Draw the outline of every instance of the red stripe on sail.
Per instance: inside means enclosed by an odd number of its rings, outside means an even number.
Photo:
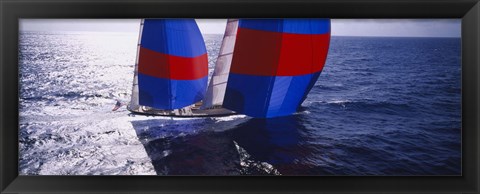
[[[193,58],[182,57],[169,55],[161,53],[145,48],[141,47],[139,57],[138,72],[147,75],[160,78],[179,80],[194,80],[202,78],[208,75],[208,62],[207,53]]]
[[[321,71],[324,65],[329,46],[330,34],[297,34],[273,32],[239,28],[235,48],[235,52],[232,63],[231,72],[239,74],[267,76],[293,76],[309,74]]]
[[[322,70],[325,62],[329,46],[330,34],[316,34],[308,35],[288,34],[284,33],[282,40],[282,45],[280,57],[279,66],[276,73],[277,76],[291,76],[304,75],[314,73]]]
[[[252,75],[266,75],[264,76],[274,75],[278,66],[282,37],[282,33],[270,32],[242,28],[238,28],[237,35],[234,51],[231,68],[232,73]]]

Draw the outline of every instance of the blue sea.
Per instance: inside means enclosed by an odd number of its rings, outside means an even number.
[[[125,104],[130,101],[138,33],[54,32],[22,32],[20,36],[19,66],[20,78],[19,168],[20,175],[322,175],[461,175],[461,133],[461,38],[340,37],[332,37],[326,64],[317,82],[298,112],[291,116],[269,119],[255,119],[242,115],[213,118],[180,118],[133,115],[124,106],[116,111],[111,111],[118,99]],[[204,35],[207,47],[211,75],[221,42],[222,35]]]

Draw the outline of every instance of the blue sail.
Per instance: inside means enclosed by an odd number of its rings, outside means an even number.
[[[152,107],[157,109],[170,110],[182,108],[200,101],[204,98],[207,85],[208,73],[208,61],[206,49],[203,38],[197,25],[194,19],[145,19],[143,25],[138,56],[138,88],[139,104],[145,106]]]
[[[330,19],[240,19],[234,51],[223,107],[252,117],[267,118],[290,115],[296,111],[304,100],[306,96],[317,80],[324,66],[330,41]]]

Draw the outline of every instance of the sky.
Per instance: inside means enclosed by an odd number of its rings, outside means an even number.
[[[409,37],[461,37],[461,19],[331,19],[331,32],[332,36],[386,36]],[[139,30],[140,19],[20,19],[20,31],[80,31],[103,32],[127,32],[137,33]],[[203,34],[223,34],[226,24],[226,19],[196,19],[198,26]]]

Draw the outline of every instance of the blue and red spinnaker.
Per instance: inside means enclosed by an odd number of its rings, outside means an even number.
[[[250,116],[260,118],[266,118],[290,115],[298,109],[317,80],[323,68],[327,55],[330,39],[330,19],[240,19],[239,24],[231,69],[229,75],[223,107]]]
[[[143,25],[140,44],[138,66],[139,104],[145,106],[152,107],[158,109],[170,110],[182,108],[195,103],[203,99],[205,94],[208,77],[208,59],[204,40],[194,19],[145,19]]]

